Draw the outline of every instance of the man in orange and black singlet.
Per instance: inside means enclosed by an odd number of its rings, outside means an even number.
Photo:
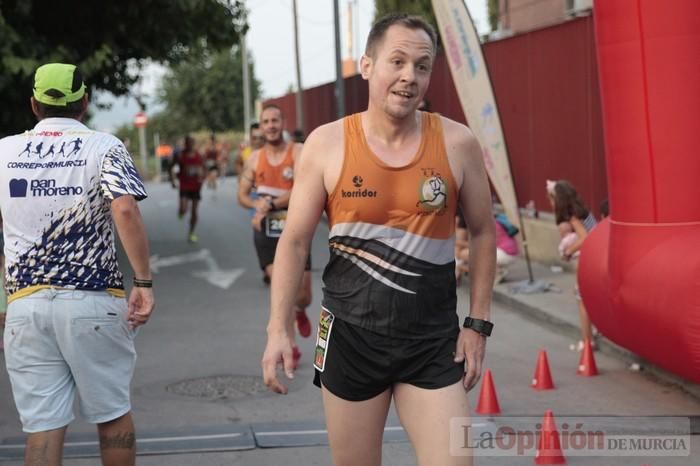
[[[253,152],[244,167],[239,186],[238,199],[242,207],[253,208],[257,211],[252,219],[255,246],[261,268],[265,274],[264,278],[267,284],[273,272],[273,262],[279,237],[284,227],[289,199],[294,180],[294,163],[301,150],[302,144],[291,142],[285,142],[282,135],[283,125],[282,111],[276,106],[265,106],[261,114],[260,125],[265,137],[265,143],[263,147]],[[305,264],[302,282],[296,298],[296,322],[299,333],[302,337],[308,337],[311,332],[311,325],[305,310],[311,301],[310,278],[310,256],[303,257]],[[255,186],[257,190],[257,198],[253,199],[250,194]],[[298,349],[294,347],[295,360],[300,359]]]
[[[204,178],[204,169],[205,171],[204,159],[200,153],[194,149],[194,139],[189,135],[185,137],[184,146],[173,163],[171,170],[173,170],[177,167],[177,177],[179,185],[179,205],[178,214],[179,218],[183,218],[188,209],[188,204],[191,205],[190,218],[190,225],[188,237],[188,241],[193,243],[198,241],[195,231],[198,217],[197,212],[198,204],[201,198],[201,189]],[[176,179],[173,175],[172,180]]]
[[[282,362],[286,376],[294,376],[293,337],[289,332],[302,264],[324,210],[328,217],[330,258],[323,274],[323,296],[314,357],[315,381],[321,388],[332,463],[336,466],[379,466],[382,460],[382,435],[392,401],[421,465],[472,466],[473,460],[468,444],[454,449],[454,433],[469,430],[467,392],[479,382],[487,338],[491,334],[490,307],[495,268],[496,245],[489,186],[480,145],[468,127],[436,114],[417,110],[428,88],[437,47],[436,32],[423,18],[399,13],[380,18],[371,29],[361,64],[361,77],[368,81],[368,110],[315,128],[306,140],[295,169],[295,186],[289,202],[287,224],[279,242],[271,288],[271,310],[267,330],[268,340],[262,362],[264,383],[277,393],[287,393],[287,387],[278,379],[277,370]],[[459,206],[470,229],[470,287],[469,316],[461,326],[458,320],[454,252],[455,217]]]

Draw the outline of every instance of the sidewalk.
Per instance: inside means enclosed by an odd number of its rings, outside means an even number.
[[[540,321],[550,324],[564,334],[576,340],[580,339],[578,312],[578,307],[574,293],[576,282],[576,276],[574,272],[565,271],[555,272],[549,267],[533,261],[531,265],[534,280],[550,285],[548,291],[529,294],[516,293],[511,288],[517,283],[529,280],[526,261],[520,258],[508,267],[508,272],[504,280],[494,287],[493,299],[498,302],[512,306],[529,316]]]
[[[576,279],[575,272],[565,271],[554,271],[546,265],[535,262],[531,263],[534,280],[543,282],[551,285],[549,291],[530,294],[515,293],[512,289],[514,284],[528,280],[527,264],[524,259],[520,258],[510,266],[505,280],[494,287],[493,300],[516,309],[525,316],[549,327],[554,331],[570,338],[572,343],[580,339],[578,308],[574,294]],[[693,396],[700,399],[700,385],[691,383],[647,362],[634,353],[614,343],[600,334],[597,339],[600,351],[622,360],[631,366],[635,365],[638,369],[652,374],[665,382],[678,386]]]

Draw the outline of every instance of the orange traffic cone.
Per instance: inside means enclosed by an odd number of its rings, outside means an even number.
[[[598,371],[594,357],[590,339],[586,339],[584,342],[584,346],[581,355],[577,371],[577,374],[583,376],[593,376],[598,375]]]
[[[546,351],[541,350],[538,357],[534,376],[532,380],[531,387],[537,390],[545,390],[554,389],[555,387],[553,383],[548,362]]]
[[[497,397],[491,371],[492,370],[488,369],[485,372],[481,387],[479,399],[475,412],[478,414],[500,414],[501,412]]]
[[[551,410],[547,410],[543,419],[534,460],[534,463],[540,465],[566,464],[566,460],[561,449],[559,435],[557,431],[553,415]]]

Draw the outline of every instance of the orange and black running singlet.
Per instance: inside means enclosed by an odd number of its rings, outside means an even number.
[[[271,165],[268,160],[265,150],[261,149],[259,155],[255,172],[255,183],[258,195],[268,195],[273,197],[277,197],[291,190],[293,185],[294,164],[293,153],[293,144],[289,143],[283,159],[278,165]]]
[[[402,167],[388,167],[370,149],[364,136],[360,113],[344,118],[344,160],[338,183],[327,199],[326,211],[329,221],[330,260],[324,272],[324,289],[323,306],[340,319],[374,332],[401,338],[429,338],[453,334],[457,325],[454,265],[454,243],[455,215],[458,198],[457,188],[448,161],[439,114],[423,113],[422,134],[419,149],[410,163]]]

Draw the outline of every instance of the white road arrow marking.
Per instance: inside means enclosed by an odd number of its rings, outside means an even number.
[[[223,289],[227,289],[244,273],[245,269],[239,268],[226,270],[220,268],[208,249],[203,249],[195,252],[177,255],[161,258],[157,255],[151,256],[150,260],[152,273],[158,273],[162,267],[181,265],[192,262],[204,261],[207,266],[206,270],[195,271],[191,273],[192,276],[205,279],[211,284]]]
[[[210,270],[193,272],[192,275],[196,277],[203,278],[213,285],[225,289],[229,288],[244,272],[244,269],[232,269],[230,270]]]
[[[158,273],[161,267],[180,265],[191,262],[194,262],[205,259],[211,255],[208,249],[203,249],[199,251],[161,258],[157,255],[150,256],[151,271],[154,273]]]

